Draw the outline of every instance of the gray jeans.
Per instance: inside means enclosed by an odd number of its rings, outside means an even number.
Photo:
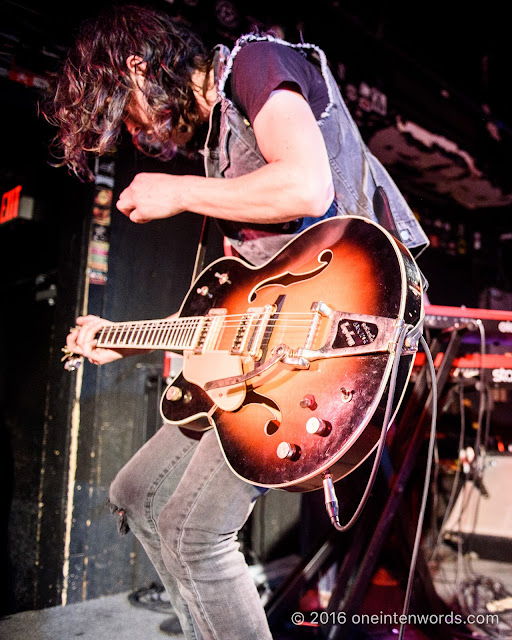
[[[209,431],[198,441],[188,437],[173,425],[164,425],[134,456],[121,470],[111,486],[110,501],[125,511],[129,526],[142,544],[168,592],[187,640],[269,640],[271,636],[262,604],[237,541],[237,533],[249,516],[260,490],[235,476],[225,461],[214,431]]]

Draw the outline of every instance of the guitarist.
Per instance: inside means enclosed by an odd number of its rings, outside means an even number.
[[[92,180],[87,157],[112,151],[124,125],[141,151],[167,159],[176,151],[203,148],[206,177],[141,172],[121,194],[116,207],[134,223],[143,223],[189,211],[215,218],[230,245],[247,261],[258,266],[271,258],[292,236],[322,218],[353,213],[376,220],[371,201],[378,185],[385,188],[400,238],[409,248],[419,250],[428,242],[408,206],[384,168],[367,150],[342,99],[323,52],[312,44],[295,45],[266,36],[242,36],[231,52],[219,45],[210,53],[180,20],[147,8],[125,6],[108,11],[84,25],[56,83],[51,104],[44,114],[59,127],[56,141],[64,161],[77,175]],[[262,490],[236,477],[225,463],[213,429],[198,439],[189,438],[172,425],[165,425],[135,455],[119,473],[111,486],[110,501],[125,526],[139,538],[165,585],[187,639],[260,640],[271,638],[263,607],[237,543],[237,535]],[[105,321],[92,316],[80,317],[67,339],[67,348],[99,365],[131,354],[97,347],[93,336]]]

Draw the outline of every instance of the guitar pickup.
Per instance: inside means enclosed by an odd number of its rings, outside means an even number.
[[[230,350],[231,355],[248,356],[255,360],[260,360],[262,353],[262,344],[269,321],[276,309],[275,305],[268,304],[263,307],[257,308],[249,308],[246,314],[243,315],[238,327],[237,331]]]

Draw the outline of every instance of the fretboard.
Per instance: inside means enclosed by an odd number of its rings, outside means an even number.
[[[117,323],[106,325],[97,333],[98,346],[105,348],[157,349],[182,351],[193,348],[197,343],[206,318],[200,316],[172,319]]]

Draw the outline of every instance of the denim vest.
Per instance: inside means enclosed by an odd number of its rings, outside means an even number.
[[[240,111],[226,96],[224,89],[232,68],[233,61],[240,48],[250,42],[265,40],[289,46],[302,52],[319,67],[327,85],[329,101],[317,122],[323,135],[329,158],[336,197],[324,218],[336,215],[353,215],[366,217],[378,223],[373,207],[373,196],[377,186],[381,186],[387,195],[396,229],[402,242],[417,256],[428,244],[428,240],[407,203],[386,170],[367,148],[342,98],[337,84],[328,66],[324,52],[313,44],[293,44],[267,36],[247,35],[238,40],[231,53],[222,44],[216,48],[214,64],[219,100],[214,106],[210,118],[210,127],[204,151],[205,169],[207,177],[234,178],[254,171],[266,163],[258,147],[252,126]],[[296,234],[320,219],[312,217],[276,224],[256,224],[218,220],[219,226],[236,251],[252,264],[259,265],[270,259]]]

